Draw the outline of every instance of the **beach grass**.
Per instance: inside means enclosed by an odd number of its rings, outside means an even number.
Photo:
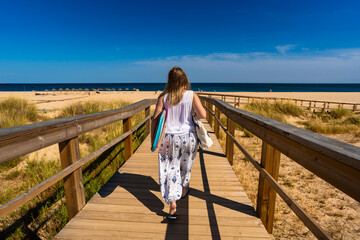
[[[0,101],[0,128],[5,128],[23,125],[37,121],[39,116],[38,110],[35,104],[30,103],[28,100],[19,98],[12,97],[8,97]]]
[[[269,118],[282,122],[286,122],[286,117],[284,116],[290,116],[299,117],[303,115],[304,114],[304,110],[300,107],[291,102],[287,102],[281,103],[275,102],[275,103],[268,101],[253,101],[255,102],[248,103],[244,106],[244,110],[263,116]]]
[[[63,183],[61,181],[21,207],[0,222],[0,231],[9,239],[25,239],[30,237],[35,234],[45,239],[52,239],[60,229],[64,227],[68,220],[65,201]],[[9,184],[9,186],[0,190],[0,204],[5,203],[61,170],[60,161],[58,157],[51,159],[47,156],[35,156],[32,160],[27,156],[21,157],[5,164],[0,164],[2,171],[0,177],[1,182]],[[121,142],[105,152],[97,158],[83,167],[83,180],[86,200],[89,200],[110,178],[124,162],[124,144]],[[80,155],[83,157],[96,150],[121,135],[123,130],[122,120],[81,135],[79,136],[80,148]],[[107,102],[95,101],[89,102],[79,102],[66,107],[61,110],[58,118],[68,117],[121,108],[130,104],[130,102],[118,101]],[[145,126],[143,126],[133,133],[133,137],[134,151],[138,148],[145,138]],[[136,126],[146,115],[142,112],[133,116],[132,126]],[[23,167],[18,166],[20,162],[24,162]],[[29,230],[29,226],[33,226],[33,230]],[[25,123],[31,123],[30,119]],[[22,114],[20,111],[16,114]]]

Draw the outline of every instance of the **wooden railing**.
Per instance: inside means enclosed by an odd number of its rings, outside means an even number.
[[[254,114],[237,108],[221,100],[207,97],[200,97],[208,113],[207,118],[209,123],[213,128],[216,136],[219,137],[219,126],[223,129],[226,134],[226,155],[230,163],[233,164],[233,152],[234,144],[238,147],[260,173],[258,191],[256,210],[268,232],[272,233],[274,217],[276,193],[281,197],[290,208],[318,239],[331,239],[329,235],[293,200],[277,182],[280,162],[280,153],[284,154],[318,176],[358,201],[360,201],[360,148],[346,143],[342,142],[302,129]],[[239,125],[253,134],[262,140],[262,146],[261,161],[259,164],[236,139],[234,134],[235,124]],[[220,113],[223,113],[227,118],[227,127],[223,126],[220,120]]]
[[[61,171],[0,207],[0,219],[6,215],[33,198],[59,181],[64,179],[64,184],[66,203],[69,220],[74,217],[77,213],[85,204],[85,199],[84,188],[82,180],[82,166],[90,162],[115,145],[124,140],[124,154],[125,162],[133,154],[132,135],[137,129],[146,124],[146,135],[150,134],[150,107],[156,103],[156,99],[144,100],[120,109],[79,116],[9,128],[0,130],[0,164],[54,144],[59,144],[60,157],[62,170]],[[85,133],[102,127],[121,120],[123,121],[123,134],[94,152],[81,159],[80,158],[79,143],[78,136]],[[132,128],[132,116],[144,110],[145,112],[145,117],[142,121]]]
[[[203,96],[218,98],[235,106],[238,107],[242,104],[246,104],[257,100],[260,101],[266,101],[281,102],[291,101],[297,105],[303,108],[310,110],[316,110],[323,111],[341,108],[347,109],[356,112],[360,111],[360,103],[352,102],[327,101],[317,100],[309,100],[303,99],[287,98],[265,97],[258,97],[250,96],[236,95],[228,94],[210,93],[198,92],[198,95]]]

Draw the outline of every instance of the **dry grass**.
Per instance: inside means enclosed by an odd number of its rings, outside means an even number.
[[[280,161],[279,183],[298,203],[311,216],[324,228],[326,232],[335,239],[360,239],[360,203],[343,193],[304,168],[283,154]],[[298,126],[313,130],[320,133],[332,133],[331,137],[356,145],[360,145],[360,139],[359,128],[360,116],[346,110],[339,109],[328,113],[314,113],[303,111],[301,115],[296,116],[292,115],[292,122],[296,121],[302,123]],[[273,232],[275,239],[316,239],[314,235],[310,232],[279,196],[277,195],[274,228]],[[256,206],[259,173],[242,153],[236,147],[234,155],[234,161],[233,168],[237,175],[252,203]],[[256,160],[260,160],[261,154],[261,140],[237,126],[235,134],[238,141]],[[280,113],[274,110],[270,111],[264,111],[262,115],[269,117],[274,116],[278,119],[289,121],[291,114]],[[267,103],[263,104],[258,103],[245,106],[247,110],[255,107],[255,112],[266,108],[273,109],[275,108]],[[225,134],[220,129],[220,143],[225,150]],[[311,125],[304,124],[304,119],[308,120]],[[320,124],[312,128],[315,124]],[[222,119],[224,123],[226,118]],[[279,114],[283,114],[279,118]]]
[[[37,108],[35,104],[30,104],[27,100],[13,97],[10,97],[0,101],[0,128],[6,128],[16,126],[24,125],[32,122],[36,122],[39,116]]]
[[[52,239],[55,235],[67,222],[67,214],[64,196],[64,191],[62,182],[58,183],[1,220],[0,223],[1,239],[6,236],[7,239],[31,239],[35,238],[48,239]],[[42,181],[53,175],[60,170],[60,162],[58,153],[54,156],[39,151],[22,157],[9,162],[5,164],[0,164],[0,183],[3,187],[0,191],[0,204],[4,204]],[[123,163],[123,143],[120,143],[109,150],[90,163],[83,167],[83,180],[86,200],[89,200]],[[83,157],[96,150],[122,134],[123,128],[121,121],[103,127],[79,136],[80,144],[80,155]],[[89,102],[79,102],[62,109],[60,113],[61,117],[67,117],[91,113],[124,107],[131,103],[127,102],[116,101],[108,102],[93,101]],[[134,150],[141,144],[145,137],[145,127],[142,127],[133,134]],[[134,126],[142,120],[145,115],[143,111],[133,117],[132,125]],[[23,114],[19,110],[16,114]],[[32,123],[30,120],[25,123]]]

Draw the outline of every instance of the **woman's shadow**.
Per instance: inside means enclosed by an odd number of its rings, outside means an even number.
[[[160,187],[158,183],[151,177],[137,174],[129,173],[122,173],[116,172],[102,188],[98,192],[101,197],[106,197],[114,191],[117,186],[119,186],[125,189],[134,196],[145,206],[151,211],[155,213],[160,216],[165,216],[168,214],[163,211],[164,207],[164,203],[154,194],[150,191],[159,191]]]

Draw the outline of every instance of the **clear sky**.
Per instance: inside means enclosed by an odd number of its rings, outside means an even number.
[[[360,83],[360,1],[307,0],[261,1],[257,0],[211,1],[175,1],[99,0],[95,1],[35,0],[30,1],[0,0],[0,83],[121,82],[165,82],[168,70],[175,65],[182,67],[192,82],[226,82],[347,83]]]

